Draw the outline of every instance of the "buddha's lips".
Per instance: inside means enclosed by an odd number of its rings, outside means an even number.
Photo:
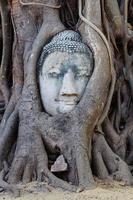
[[[77,103],[79,99],[77,98],[69,100],[65,99],[55,99],[56,102],[68,104],[75,104],[73,105],[77,104]]]

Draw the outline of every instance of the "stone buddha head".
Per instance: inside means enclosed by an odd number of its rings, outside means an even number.
[[[39,67],[39,83],[40,91],[42,102],[46,112],[51,115],[55,115],[61,113],[66,113],[72,111],[79,102],[82,97],[88,82],[93,70],[93,59],[91,50],[89,49],[87,45],[83,43],[80,34],[74,31],[68,30],[59,33],[53,37],[51,41],[44,47],[38,63]]]

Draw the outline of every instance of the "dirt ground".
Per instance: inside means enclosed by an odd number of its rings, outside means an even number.
[[[40,184],[34,183],[33,183],[26,185],[21,186],[21,188],[20,197],[18,197],[16,198],[11,195],[5,193],[1,193],[0,196],[0,200],[14,200],[12,199],[21,200],[90,200],[88,199],[95,200],[133,200],[133,187],[128,187],[123,184],[124,183],[112,182],[112,183],[97,181],[97,187],[94,189],[85,191],[78,193],[74,193],[64,192],[61,190],[60,189],[56,190],[49,186],[43,183],[38,183]]]

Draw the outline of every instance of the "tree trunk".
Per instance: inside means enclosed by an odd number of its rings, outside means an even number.
[[[132,67],[133,62],[132,58],[133,52],[133,30],[132,17],[133,1],[129,0],[128,4],[115,0],[111,1],[85,0],[74,1],[44,0],[13,0],[9,1],[5,0],[0,2],[0,7],[2,30],[3,49],[1,63],[1,68],[0,87],[5,103],[5,111],[2,117],[0,128],[1,133],[0,144],[0,168],[2,173],[0,187],[13,191],[16,195],[20,194],[14,189],[14,185],[22,181],[26,183],[36,180],[47,181],[55,187],[59,187],[71,191],[76,191],[80,186],[80,190],[95,187],[93,173],[102,179],[106,179],[111,177],[116,180],[124,181],[128,185],[132,184],[132,175],[129,169],[128,165],[131,167],[133,163],[132,116]],[[72,29],[80,33],[83,41],[90,48],[93,53],[94,61],[94,69],[86,88],[83,96],[74,110],[70,112],[53,116],[46,113],[42,106],[37,77],[37,66],[38,60],[43,48],[54,35],[66,29]],[[50,171],[51,165],[54,165],[61,155],[65,162],[60,164],[67,167],[67,171],[63,172],[53,173]],[[11,70],[12,76],[8,76]],[[124,10],[120,9],[124,6]]]

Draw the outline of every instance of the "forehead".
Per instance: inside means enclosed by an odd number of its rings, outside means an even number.
[[[43,66],[43,71],[47,71],[51,69],[51,68],[53,69],[58,68],[56,69],[61,69],[62,67],[71,66],[77,66],[79,68],[88,68],[90,66],[91,62],[89,56],[89,55],[82,53],[70,53],[72,54],[65,52],[55,52],[50,54],[49,54],[45,60]]]

